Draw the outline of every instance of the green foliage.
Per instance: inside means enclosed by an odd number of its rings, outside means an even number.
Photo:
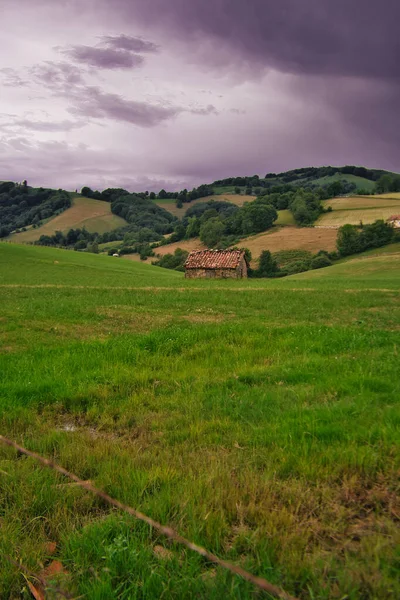
[[[169,269],[177,270],[182,271],[187,258],[189,253],[185,250],[180,249],[182,248],[177,248],[173,254],[167,254],[163,256],[158,260],[153,262],[154,265]]]
[[[373,223],[368,225],[356,226],[347,224],[339,228],[337,240],[337,247],[338,251],[341,256],[346,256],[364,251],[371,248],[376,248],[388,244],[393,240],[394,234],[394,230],[391,225],[382,220],[378,220]]]
[[[392,174],[383,174],[379,179],[376,184],[375,192],[379,194],[383,193],[396,192],[400,192],[400,176]]]
[[[239,210],[239,217],[241,221],[241,233],[246,235],[265,231],[271,228],[278,217],[277,213],[273,206],[260,203],[256,201],[251,203],[247,203]]]
[[[277,261],[273,257],[270,251],[264,250],[261,254],[259,259],[258,268],[254,273],[254,277],[275,277],[279,272],[279,267]]]
[[[332,265],[332,262],[327,255],[323,254],[322,253],[321,255],[314,257],[312,261],[311,262],[311,268],[313,269],[317,269],[327,267]]]
[[[23,183],[19,184],[11,182],[0,183],[0,238],[8,236],[13,230],[36,224],[42,220],[47,219],[61,213],[71,206],[71,199],[69,194],[62,190],[56,190],[40,188],[35,188],[29,187]]]
[[[98,244],[96,241],[92,241],[94,242],[89,242],[87,245],[87,251],[92,253],[97,254],[99,253],[99,249]]]
[[[141,228],[145,227],[160,234],[170,233],[173,229],[173,223],[177,220],[170,213],[147,198],[143,198],[137,195],[129,194],[118,198],[111,203],[111,209],[113,213],[125,219],[129,224],[133,225],[137,228]]]
[[[225,229],[224,223],[222,221],[219,217],[212,217],[203,223],[200,228],[200,238],[203,243],[209,248],[216,248],[224,235]]]
[[[273,258],[277,261],[278,265],[282,268],[291,263],[300,261],[307,262],[311,261],[312,255],[309,251],[303,250],[291,249],[293,250],[284,250],[273,253]]]

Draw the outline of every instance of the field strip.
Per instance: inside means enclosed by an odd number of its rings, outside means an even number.
[[[197,553],[209,561],[224,568],[250,582],[256,587],[265,591],[275,598],[286,600],[297,600],[297,599],[278,587],[268,582],[266,579],[256,576],[240,567],[222,559],[211,553],[204,548],[190,541],[182,536],[173,529],[158,522],[137,510],[113,498],[101,490],[93,486],[54,462],[47,459],[38,454],[28,450],[12,441],[0,435],[0,442],[14,449],[19,453],[34,459],[39,462],[42,466],[52,469],[56,472],[72,480],[80,487],[92,493],[104,501],[118,509],[129,514],[135,518],[146,523],[152,528],[158,531],[170,540],[180,544]]]
[[[119,291],[144,291],[148,292],[167,291],[172,291],[185,292],[189,291],[198,292],[207,292],[214,290],[230,292],[243,291],[255,291],[268,293],[275,291],[286,291],[317,292],[324,291],[317,288],[305,287],[291,287],[271,288],[249,287],[228,287],[216,286],[211,288],[193,287],[149,287],[109,286],[93,286],[71,285],[47,284],[0,284],[0,288],[7,289],[57,289]],[[366,291],[376,291],[388,293],[400,293],[400,290],[387,288],[348,288],[342,291],[353,293],[362,293]]]

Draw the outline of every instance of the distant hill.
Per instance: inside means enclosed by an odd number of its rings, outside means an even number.
[[[267,173],[264,178],[260,177],[256,175],[248,177],[233,177],[215,181],[212,185],[215,193],[228,193],[236,187],[251,189],[264,188],[269,188],[289,184],[305,187],[323,187],[328,186],[334,183],[343,182],[348,184],[343,193],[359,192],[362,191],[371,192],[375,189],[376,183],[380,178],[386,175],[397,178],[399,175],[395,173],[377,169],[368,169],[364,167],[353,166],[335,167],[328,166],[326,167],[309,167],[296,169],[279,173]]]
[[[25,243],[37,241],[42,235],[50,236],[54,235],[57,230],[66,233],[71,229],[85,229],[90,233],[105,233],[127,225],[127,222],[122,218],[112,213],[110,203],[90,198],[80,197],[73,197],[71,201],[71,206],[62,213],[51,218],[38,228],[28,227],[26,231],[22,231],[18,233],[11,234],[8,239],[20,243]]]

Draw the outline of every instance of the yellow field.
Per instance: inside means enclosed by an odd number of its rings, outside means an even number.
[[[232,194],[223,194],[219,195],[211,196],[197,199],[189,203],[184,203],[182,208],[176,208],[176,201],[171,199],[167,200],[156,200],[155,203],[162,208],[163,208],[175,216],[181,219],[189,208],[199,203],[207,202],[211,200],[222,201],[226,201],[241,207],[246,202],[250,202],[255,200],[255,196]]]
[[[13,234],[7,238],[15,242],[24,243],[33,242],[39,239],[41,235],[53,235],[57,231],[61,231],[65,233],[72,228],[84,228],[91,233],[104,233],[126,225],[126,221],[118,216],[111,213],[111,208],[110,203],[98,200],[80,197],[73,198],[73,205],[68,209],[59,215],[51,219],[39,228],[35,229],[32,228],[24,232]]]
[[[374,196],[357,196],[345,198],[341,197],[325,201],[325,207],[332,206],[333,212],[323,214],[316,223],[317,226],[332,227],[339,227],[345,224],[352,224],[357,225],[361,221],[366,224],[371,223],[379,219],[386,219],[395,214],[400,214],[400,194],[394,193]]]
[[[296,249],[306,250],[315,253],[321,250],[332,251],[336,249],[337,230],[333,229],[299,228],[287,226],[279,229],[249,237],[241,241],[238,245],[247,247],[251,252],[254,259],[258,258],[263,250],[269,250],[273,252]]]
[[[252,254],[254,260],[257,260],[263,250],[269,250],[275,252],[282,250],[300,249],[309,251],[315,253],[322,249],[328,251],[332,251],[336,249],[337,229],[329,229],[301,228],[290,226],[275,228],[271,231],[244,238],[236,246],[249,248]],[[201,250],[206,248],[198,238],[188,240],[184,240],[163,246],[154,250],[157,256],[162,256],[169,253],[173,253],[178,247],[188,251]],[[123,256],[129,260],[139,260],[139,254],[136,254]],[[149,263],[155,259],[153,258],[146,259]]]

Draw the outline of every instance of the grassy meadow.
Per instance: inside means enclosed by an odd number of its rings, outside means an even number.
[[[361,221],[365,224],[369,224],[374,222],[379,219],[387,220],[391,216],[400,213],[400,194],[393,193],[384,195],[340,197],[325,201],[325,207],[331,206],[333,210],[328,213],[324,213],[316,222],[316,226],[332,226],[339,227],[345,224],[349,224],[358,225]]]
[[[112,213],[110,203],[91,198],[79,197],[73,197],[73,203],[71,207],[55,217],[50,219],[40,227],[36,228],[30,228],[23,232],[12,234],[9,239],[17,243],[26,243],[33,242],[39,239],[41,235],[53,236],[57,230],[67,234],[69,229],[84,228],[91,233],[104,233],[126,225],[126,221],[120,217]]]
[[[0,433],[60,463],[64,467],[219,555],[265,578],[301,599],[395,599],[400,597],[400,451],[400,357],[400,244],[392,244],[390,252],[374,251],[331,267],[278,280],[186,281],[181,273],[105,256],[5,243],[0,245]],[[52,560],[60,561],[65,570],[57,585],[75,597],[95,599],[222,598],[247,599],[269,597],[254,591],[251,585],[159,536],[152,530],[10,449],[0,447],[0,598],[31,598],[26,582],[35,580],[7,561],[5,554],[37,574]]]

